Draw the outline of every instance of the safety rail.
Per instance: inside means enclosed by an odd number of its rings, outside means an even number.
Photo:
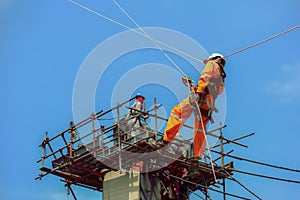
[[[36,163],[42,162],[42,168],[44,165],[44,160],[52,156],[55,159],[57,159],[58,155],[70,158],[72,160],[74,148],[77,144],[77,147],[84,146],[95,149],[96,148],[104,150],[110,149],[109,152],[115,152],[111,149],[117,150],[121,149],[115,147],[121,146],[124,148],[129,146],[133,146],[133,143],[138,141],[131,142],[137,137],[144,136],[140,138],[143,139],[147,138],[143,132],[131,138],[121,139],[128,135],[131,132],[136,130],[136,128],[121,133],[117,129],[117,135],[113,135],[112,131],[116,130],[121,124],[126,124],[126,120],[125,121],[121,121],[119,110],[123,106],[135,99],[136,98],[132,98],[122,103],[117,105],[117,106],[106,111],[101,110],[95,114],[93,113],[87,118],[76,124],[70,123],[70,127],[62,132],[51,138],[49,138],[47,132],[44,140],[40,146],[43,148],[43,154],[41,158]],[[145,131],[151,131],[155,134],[150,137],[158,138],[158,136],[164,135],[157,130],[157,120],[167,121],[167,119],[163,117],[157,115],[157,110],[161,105],[156,105],[156,99],[154,99],[154,107],[147,111],[136,110],[136,109],[125,106],[127,110],[131,109],[141,113],[142,114],[146,114],[150,117],[154,118],[155,124],[155,130],[149,129]],[[106,127],[102,124],[96,127],[96,121],[101,119],[101,117],[105,116],[113,111],[113,110],[117,110],[118,115],[117,117],[118,121],[114,122],[114,124]],[[234,140],[230,140],[222,136],[220,137],[212,132],[218,131],[222,132],[221,130],[227,126],[225,125],[217,128],[207,133],[209,135],[215,137],[220,138],[220,144],[217,145],[220,146],[221,154],[222,156],[224,152],[222,150],[224,144],[233,143],[242,146],[247,147],[244,145],[239,143]],[[60,148],[54,149],[51,144],[52,140],[53,141],[57,139],[62,139],[64,145]],[[85,135],[77,131],[80,129],[86,128],[86,126],[91,126],[89,131]],[[91,141],[85,144],[81,143],[91,136]],[[192,138],[186,141],[179,141],[189,145]],[[185,124],[184,126],[190,129],[193,129],[193,127]],[[47,146],[51,153],[47,154],[46,153]],[[96,158],[96,152],[93,152]],[[222,158],[222,163],[224,162],[224,158]],[[150,113],[154,111],[154,114]],[[239,139],[246,137],[245,136]],[[39,174],[42,176],[42,173]]]
[[[138,134],[134,137],[126,138],[126,140],[121,140],[119,139],[126,136],[132,131],[137,130],[135,129],[120,133],[120,129],[115,136],[112,132],[132,118],[121,121],[119,109],[136,98],[132,98],[127,100],[113,108],[106,111],[105,112],[102,110],[96,113],[92,113],[89,117],[76,124],[74,124],[71,120],[69,128],[51,138],[48,137],[48,132],[46,132],[43,142],[38,146],[42,147],[43,151],[41,158],[36,162],[38,163],[42,162],[42,169],[45,164],[45,160],[51,157],[56,160],[59,156],[69,158],[71,163],[74,156],[73,154],[74,150],[81,146],[85,146],[93,149],[97,148],[106,149],[110,149],[110,152],[114,152],[112,149],[118,150],[114,147],[120,146],[119,144],[115,144],[120,140],[120,142],[124,148],[132,144],[131,140],[135,139],[135,137],[139,137],[143,138],[143,133]],[[114,122],[114,124],[106,127],[102,124],[98,125],[100,127],[96,127],[100,119],[115,110],[117,110],[118,116],[118,121]],[[55,149],[53,146],[55,143],[60,143],[62,140],[64,144]],[[148,113],[157,110],[160,106],[155,105],[155,107],[147,112]],[[87,133],[81,132],[80,129],[90,129]],[[38,179],[44,176],[41,171]],[[50,153],[46,154],[47,150],[50,150]],[[153,130],[147,129],[148,132]],[[127,108],[127,110],[132,108],[125,107]],[[96,152],[94,151],[94,157]],[[56,141],[60,140],[59,142]]]
[[[157,151],[147,144],[148,139],[152,138],[156,140],[164,135],[158,129],[158,121],[167,121],[168,119],[157,115],[157,110],[163,105],[157,105],[155,98],[154,101],[154,107],[146,111],[145,105],[143,110],[138,110],[127,105],[136,98],[132,98],[106,111],[101,110],[97,113],[93,113],[87,118],[76,124],[70,121],[69,128],[51,138],[50,139],[47,131],[43,142],[39,145],[43,150],[41,158],[36,162],[41,164],[39,176],[35,179],[40,179],[48,174],[52,174],[61,177],[68,187],[72,184],[95,190],[102,191],[102,181],[104,174],[108,171],[127,169],[135,165],[139,160],[143,160],[144,153]],[[225,157],[229,155],[232,151],[224,153],[224,145],[231,144],[247,147],[247,146],[236,141],[252,135],[250,134],[231,140],[224,137],[221,130],[227,125],[221,125],[215,129],[206,133],[208,135],[219,139],[219,143],[212,147],[206,149],[206,151],[210,151],[215,154],[219,153],[220,157],[211,161],[211,157],[204,154],[204,162],[200,162],[198,167],[205,179],[204,181],[202,176],[196,183],[201,185],[203,181],[209,184],[217,184],[216,178],[223,180],[222,186],[225,187],[225,180],[228,176],[232,175],[231,170],[233,167],[232,163],[225,165]],[[143,125],[138,127],[133,127],[128,130],[121,130],[121,127],[136,116],[124,118],[125,114],[120,112],[121,108],[125,108],[127,114],[131,110],[133,110],[152,119],[154,123],[154,129],[148,126],[145,119]],[[189,168],[193,163],[192,159],[193,155],[191,150],[184,158],[176,157],[171,153],[157,154],[169,162],[163,163],[161,167],[168,167],[168,163],[174,163],[174,165]],[[175,136],[174,140],[179,145],[191,146],[192,142],[192,138],[186,140],[178,139]],[[108,122],[104,119],[115,110],[118,116],[110,119],[116,119],[113,123]],[[126,158],[122,155],[124,151],[128,151],[141,154],[134,157]],[[192,131],[194,127],[184,123],[185,127]],[[218,147],[220,148],[220,152],[211,151]],[[194,190],[202,189],[198,187],[190,187]],[[220,164],[215,163],[220,160]],[[216,135],[214,132],[220,132]]]

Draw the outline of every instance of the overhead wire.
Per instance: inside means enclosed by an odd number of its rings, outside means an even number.
[[[249,199],[247,198],[230,193],[222,191],[212,188],[208,186],[207,185],[204,176],[202,175],[203,176],[205,185],[197,183],[191,180],[187,180],[181,177],[179,177],[169,173],[167,173],[163,171],[162,174],[165,174],[163,175],[168,176],[182,181],[186,183],[188,183],[197,187],[200,187],[204,189],[213,191],[219,193],[223,194],[237,198],[242,199]],[[183,163],[187,164],[186,160],[178,159],[176,160],[181,161],[179,162]],[[208,190],[206,195],[203,191],[203,194],[205,194],[207,198],[211,199],[209,195]],[[164,166],[160,164],[156,163],[156,164],[162,168],[164,168]],[[175,159],[166,155],[163,155],[169,158]],[[188,188],[187,186],[184,187]]]
[[[192,194],[193,194],[203,200],[205,200],[205,198],[201,196],[194,191],[190,190],[192,189],[187,188],[188,191]],[[211,199],[210,198],[210,200],[211,200]]]
[[[297,25],[293,27],[286,30],[282,32],[272,36],[268,38],[254,44],[250,45],[246,47],[236,51],[225,56],[224,57],[226,58],[239,53],[247,50],[254,47],[264,43],[275,38],[285,34],[296,29],[300,27],[300,25]]]
[[[255,176],[263,178],[276,180],[284,182],[288,182],[293,183],[300,184],[300,181],[288,179],[281,178],[270,176],[259,174],[250,172],[246,172],[241,170],[234,169],[230,169],[233,171],[244,174],[248,175]]]
[[[275,168],[288,171],[298,172],[299,174],[300,170],[299,169],[295,169],[286,167],[279,166],[271,164],[258,161],[252,160],[245,158],[240,157],[232,155],[227,154],[225,155],[231,158],[243,161],[250,162],[255,164],[262,165],[269,167]],[[222,154],[219,152],[214,150],[210,150],[213,152],[218,154]]]
[[[145,37],[148,37],[143,33],[138,31],[111,18],[104,15],[99,12],[96,11],[85,6],[84,5],[72,0],[66,0],[69,2],[83,9],[92,13],[109,21],[113,23],[123,27],[136,33]],[[300,25],[297,25],[293,27],[282,32],[272,36],[268,38],[254,44],[253,44],[241,49],[226,55],[225,58],[230,57],[241,52],[242,52],[271,40],[287,33],[296,29],[300,27]],[[161,41],[154,38],[153,38],[155,42],[171,49],[181,54],[191,58],[197,61],[204,63],[204,60],[202,60],[185,52],[174,47]]]
[[[233,194],[226,192],[220,191],[216,189],[204,186],[204,185],[197,183],[196,183],[192,181],[187,180],[171,174],[165,173],[164,174],[166,175],[177,179],[190,184],[197,186],[199,186],[206,189],[214,191],[218,193],[225,194],[229,196],[231,196],[237,198],[246,200],[250,200],[251,199],[247,198]]]
[[[261,200],[263,199],[261,198],[253,192],[243,184],[232,176],[231,174],[226,171],[223,171],[228,175],[229,175],[228,179],[234,181],[247,191],[258,199]]]
[[[84,5],[72,0],[66,0],[73,4],[81,8],[94,14],[111,22],[118,25],[123,27],[138,34],[142,36],[147,37],[147,35],[137,30],[119,22],[111,18],[104,15],[99,12],[85,6]],[[200,59],[196,57],[189,54],[188,53],[178,49],[166,43],[154,38],[152,38],[155,42],[168,48],[173,50],[178,53],[193,59],[195,60],[203,63],[203,60]]]

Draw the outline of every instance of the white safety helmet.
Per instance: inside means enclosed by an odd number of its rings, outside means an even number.
[[[216,57],[220,57],[224,59],[224,56],[222,54],[218,53],[213,53],[208,57],[208,61],[209,60]]]

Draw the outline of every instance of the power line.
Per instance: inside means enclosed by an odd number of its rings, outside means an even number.
[[[263,199],[258,196],[243,184],[232,176],[226,171],[225,172],[228,176],[229,174],[229,178],[227,179],[235,181],[237,183],[243,188],[258,199],[261,200]]]
[[[134,29],[115,20],[102,14],[83,5],[77,2],[72,0],[67,0],[71,3],[98,16],[103,18],[111,22],[121,26],[136,33],[145,37],[149,37],[147,35]],[[300,27],[300,25],[297,25],[280,33],[270,37],[266,39],[239,50],[236,51],[225,56],[225,58],[230,57],[241,52],[242,52],[271,40],[285,34],[296,29]],[[176,52],[191,58],[195,60],[203,63],[204,61],[193,56],[170,45],[167,44],[154,38],[152,39],[159,44],[160,44],[173,50]]]
[[[235,197],[240,199],[249,200],[251,199],[249,199],[244,197],[229,193],[220,191],[216,189],[205,186],[191,181],[187,180],[171,174],[165,173],[164,174],[166,175],[177,179],[182,181],[196,186],[200,186],[200,187],[214,191],[219,193],[228,195],[229,196]]]
[[[113,19],[102,14],[101,13],[89,8],[77,2],[72,0],[67,0],[71,3],[81,8],[94,14],[111,22],[118,25],[123,27],[140,35],[146,37],[148,37],[147,34],[145,34],[119,22]],[[173,50],[178,53],[193,59],[195,60],[203,63],[203,60],[200,59],[174,47],[157,39],[153,38],[152,38],[155,42],[168,48]]]
[[[256,43],[246,47],[242,49],[236,51],[232,53],[225,56],[225,58],[239,53],[247,50],[254,47],[264,43],[278,37],[287,33],[296,29],[300,27],[300,25],[296,25],[298,26],[295,26],[280,33],[272,36],[268,38]]]
[[[254,173],[250,172],[246,172],[241,170],[233,169],[230,170],[240,173],[242,173],[248,175],[255,176],[263,178],[271,179],[280,181],[293,183],[300,184],[300,181],[288,179],[281,178],[270,176],[259,174]]]
[[[296,172],[300,172],[300,170],[296,169],[294,169],[286,167],[279,166],[275,165],[262,162],[258,161],[252,160],[245,158],[240,157],[227,154],[225,155],[231,158],[236,159],[238,159],[239,160],[253,163],[266,166],[279,169],[290,171]],[[215,153],[222,154],[219,152],[214,150],[210,150]]]
[[[190,193],[193,194],[203,200],[205,200],[205,198],[204,198],[198,194],[194,191],[190,190],[192,189],[187,188]]]

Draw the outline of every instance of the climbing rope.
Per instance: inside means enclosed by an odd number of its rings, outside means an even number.
[[[187,76],[186,75],[184,72],[166,53],[157,43],[149,34],[145,32],[143,28],[126,12],[115,0],[112,0],[115,5],[132,21],[138,28],[139,30],[143,32],[146,37],[149,38],[156,47],[157,48],[161,51],[166,58],[172,63],[183,76]]]
[[[148,37],[147,34],[146,34],[121,23],[113,19],[102,14],[101,13],[89,8],[77,2],[72,0],[67,0],[71,3],[81,8],[94,14],[111,22],[118,25],[123,27],[140,35],[146,37]],[[158,39],[152,38],[155,43],[156,41],[156,43],[164,46],[168,48],[173,50],[178,53],[193,59],[195,60],[203,63],[203,60],[200,59],[174,47],[159,40]]]
[[[187,76],[186,75],[180,67],[173,61],[159,45],[155,42],[153,38],[146,33],[143,29],[128,13],[114,0],[112,0],[115,5],[134,23],[139,29],[141,31],[150,39],[153,43],[165,56],[180,72],[183,76]],[[213,163],[212,162],[212,158],[208,142],[206,135],[206,131],[204,126],[204,122],[203,121],[202,116],[198,103],[197,104],[196,109],[197,109],[200,116],[199,116],[202,128],[203,128],[203,132],[206,144],[207,144],[208,148],[208,153],[210,158],[212,170],[215,182],[218,182],[216,176]],[[191,86],[188,80],[189,88],[188,86],[189,92],[190,94],[191,92]],[[195,133],[195,130],[194,131]]]

